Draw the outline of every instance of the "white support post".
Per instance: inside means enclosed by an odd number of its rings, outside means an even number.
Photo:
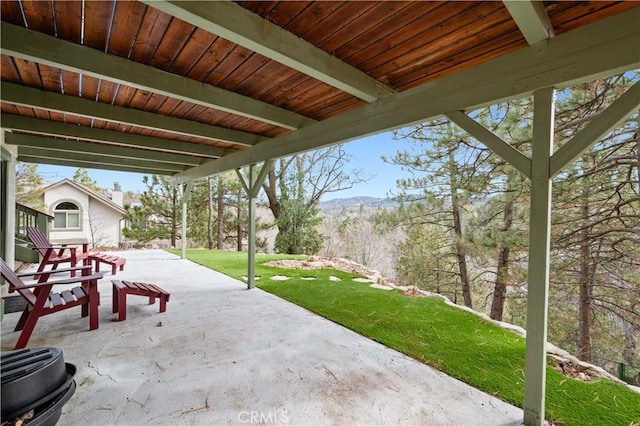
[[[7,167],[5,176],[0,184],[5,186],[4,197],[5,195],[4,205],[5,211],[1,212],[6,230],[3,240],[0,244],[4,244],[4,259],[6,263],[10,268],[15,269],[15,229],[16,225],[15,221],[16,185],[15,177],[16,173],[17,155],[16,149],[10,149],[4,142],[4,131],[0,131],[0,136],[2,139],[2,157]]]
[[[527,323],[526,346],[524,418],[524,424],[528,426],[540,426],[544,424],[545,418],[546,349],[547,333],[549,272],[550,231],[551,215],[551,193],[550,158],[553,148],[554,118],[554,103],[555,93],[553,87],[534,91],[534,114],[531,183],[530,218],[530,240],[528,274]]]
[[[272,163],[272,160],[265,161],[259,174],[255,174],[255,163],[249,166],[249,174],[248,179],[243,175],[239,169],[235,169],[238,177],[249,198],[248,225],[248,253],[247,288],[251,289],[255,288],[255,268],[256,246],[256,213],[257,197],[265,178]]]
[[[248,289],[252,289],[255,288],[255,256],[256,244],[255,240],[256,226],[256,193],[254,196],[255,174],[255,164],[249,165],[249,177],[248,181],[250,186],[250,190],[248,193],[249,198],[248,203],[249,203],[248,216],[248,248],[247,246],[248,254]]]
[[[191,192],[192,184],[191,182],[184,184],[180,184],[179,189],[181,198],[182,208],[181,236],[181,259],[186,259],[187,239],[187,206],[189,197]]]

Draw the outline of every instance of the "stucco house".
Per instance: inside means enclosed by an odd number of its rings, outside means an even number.
[[[53,243],[68,240],[82,239],[88,241],[91,247],[117,247],[121,242],[125,211],[122,206],[123,196],[118,183],[114,184],[114,188],[111,192],[111,199],[66,178],[44,188],[43,195],[47,213],[54,217],[50,232],[50,239]]]

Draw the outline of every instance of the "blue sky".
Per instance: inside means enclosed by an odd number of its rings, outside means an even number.
[[[358,185],[351,189],[326,195],[326,200],[340,198],[359,196],[386,197],[388,193],[396,188],[395,183],[398,178],[405,176],[400,167],[388,164],[382,161],[381,156],[392,157],[399,149],[405,150],[410,146],[409,142],[394,140],[391,131],[353,141],[344,145],[346,152],[353,157],[351,161],[349,169],[361,169],[366,176],[372,176],[369,181]],[[147,189],[142,182],[143,174],[88,169],[89,174],[102,188],[112,188],[114,182],[119,182],[123,190],[142,191]],[[54,182],[64,178],[72,178],[76,168],[59,166],[38,165],[38,173],[49,182]]]

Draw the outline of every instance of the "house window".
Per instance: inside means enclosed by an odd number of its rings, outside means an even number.
[[[53,211],[54,217],[54,229],[80,229],[80,209],[75,203],[69,202],[61,202],[55,206]]]

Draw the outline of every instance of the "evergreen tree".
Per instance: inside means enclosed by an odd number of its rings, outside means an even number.
[[[143,182],[147,187],[140,197],[141,207],[128,207],[126,217],[129,223],[124,232],[125,237],[137,240],[142,242],[157,238],[169,239],[172,247],[176,246],[177,237],[180,231],[182,210],[181,200],[178,187],[171,184],[165,176],[152,175],[143,177]]]
[[[302,252],[317,252],[322,244],[320,235],[316,228],[319,222],[317,206],[323,196],[330,193],[348,189],[354,185],[367,179],[360,170],[355,169],[349,170],[345,169],[351,157],[339,145],[313,151],[282,159],[272,164],[263,187],[268,200],[268,207],[272,211],[279,234],[284,234],[279,237],[276,249],[288,253],[292,250],[296,250],[302,240],[306,241]],[[286,207],[293,210],[285,213]],[[301,226],[311,228],[302,230]],[[295,233],[290,227],[296,227]],[[301,231],[304,235],[296,236]]]
[[[600,354],[610,349],[609,337],[614,334],[631,346],[635,345],[631,329],[635,329],[636,337],[640,326],[637,308],[640,298],[640,258],[637,253],[640,242],[640,198],[638,168],[638,127],[636,114],[615,129],[573,163],[557,177],[554,189],[555,204],[554,224],[552,281],[565,305],[569,302],[577,314],[577,325],[573,339],[579,359],[589,360],[595,347]],[[626,75],[584,84],[565,92],[558,109],[559,145],[577,133],[627,89],[635,78]],[[595,324],[608,324],[606,333],[594,330]],[[637,356],[627,362],[639,362]],[[624,352],[619,344],[618,351]]]
[[[88,170],[84,168],[78,168],[74,173],[72,180],[76,183],[88,188],[99,194],[104,194],[104,189],[99,186],[96,181],[92,179],[89,175]]]
[[[467,247],[465,243],[462,214],[470,194],[478,183],[474,169],[459,160],[472,154],[475,148],[462,142],[464,135],[447,121],[436,121],[412,127],[405,132],[397,132],[396,136],[408,139],[414,142],[414,152],[398,152],[392,159],[386,161],[401,166],[412,174],[412,178],[397,181],[401,199],[419,200],[429,206],[437,206],[442,210],[432,211],[431,217],[409,217],[407,224],[433,223],[443,227],[449,235],[447,243],[448,250],[455,258],[464,304],[469,307],[473,307],[472,288],[467,259]],[[425,268],[434,267],[425,264]]]
[[[45,207],[43,199],[43,188],[44,180],[38,173],[37,168],[37,164],[17,162],[16,171],[16,201],[35,210],[44,211],[46,207]]]
[[[282,181],[279,200],[280,208],[280,216],[275,220],[279,230],[275,242],[275,248],[277,252],[292,254],[316,254],[322,246],[323,238],[318,228],[322,220],[319,216],[319,209],[309,199],[304,189],[302,173],[288,173],[286,182]],[[301,160],[297,159],[299,165]]]

